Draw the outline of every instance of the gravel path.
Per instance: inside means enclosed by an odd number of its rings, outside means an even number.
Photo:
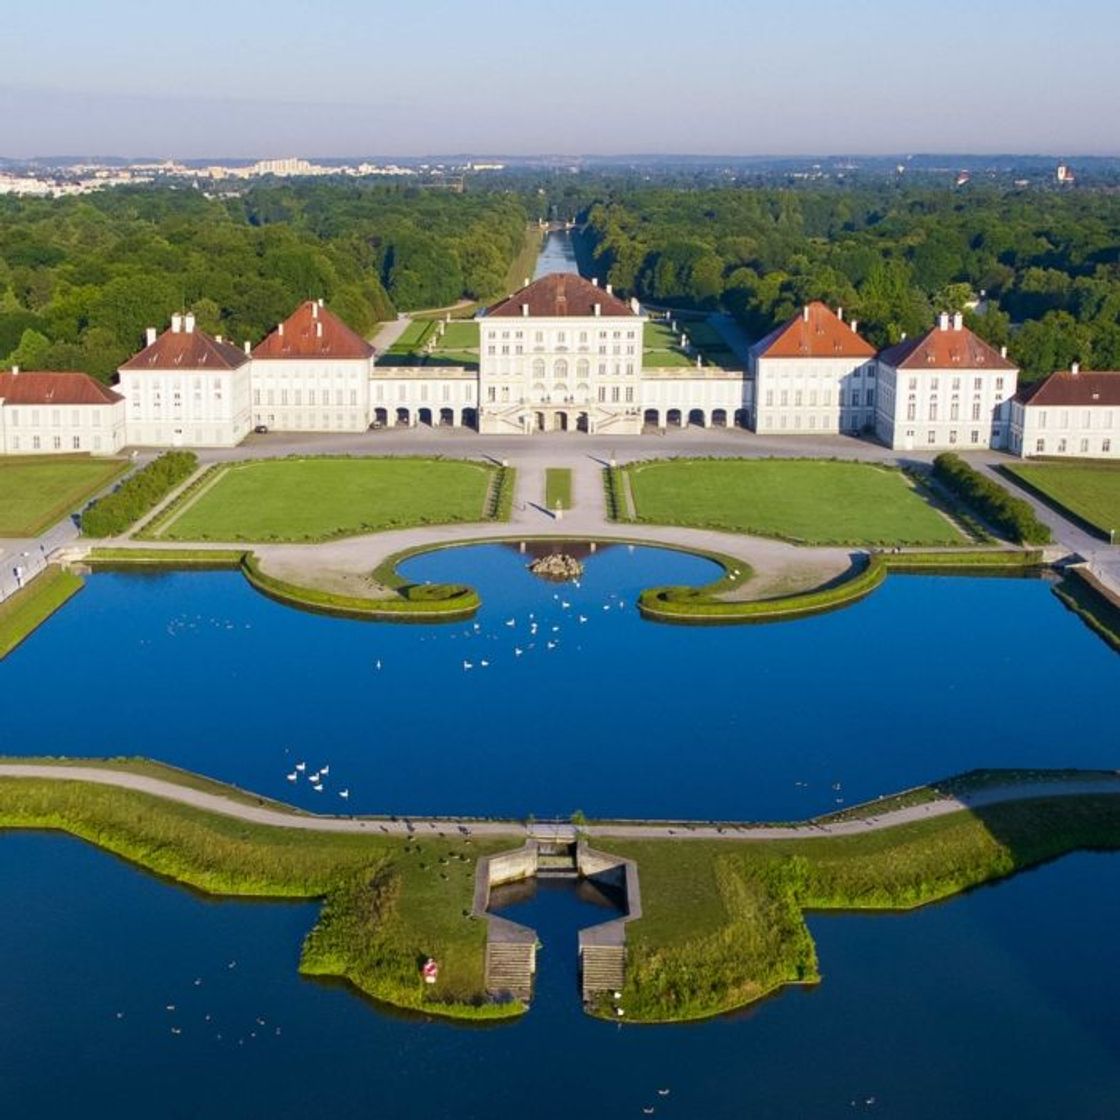
[[[318,832],[378,832],[401,835],[416,831],[468,831],[471,835],[526,838],[546,834],[549,838],[574,839],[576,830],[571,825],[528,825],[515,821],[476,821],[465,818],[406,818],[388,819],[304,814],[248,804],[223,796],[145,775],[90,766],[65,766],[22,763],[0,763],[0,777],[79,781],[132,790],[251,823]],[[853,835],[997,804],[1047,797],[1080,796],[1090,794],[1120,795],[1120,773],[1083,779],[1013,784],[940,799],[875,815],[873,802],[865,806],[867,816],[830,823],[805,822],[798,825],[741,824],[719,826],[704,822],[590,824],[581,830],[594,838],[639,839],[774,840]]]

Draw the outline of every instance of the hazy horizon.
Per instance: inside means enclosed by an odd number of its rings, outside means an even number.
[[[1084,0],[1074,21],[1039,0],[997,0],[981,9],[953,0],[936,6],[855,0],[840,9],[826,0],[804,0],[793,13],[727,0],[700,0],[686,10],[662,0],[568,5],[562,23],[508,0],[494,0],[486,11],[451,0],[433,0],[421,10],[329,0],[312,11],[292,0],[233,5],[197,0],[188,17],[157,18],[138,0],[108,0],[93,14],[76,0],[44,0],[6,15],[6,70],[0,86],[0,154],[15,159],[66,153],[185,159],[264,158],[293,155],[314,159],[372,152],[415,158],[437,154],[732,157],[734,151],[778,159],[822,152],[877,157],[919,152],[924,154],[1114,156],[1120,151],[1106,108],[1120,95],[1110,53],[1120,31],[1120,10],[1102,0]]]

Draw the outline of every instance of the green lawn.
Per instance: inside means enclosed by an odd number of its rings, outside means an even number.
[[[1112,530],[1120,534],[1120,463],[1066,464],[1016,464],[1006,469],[1073,513],[1106,533]]]
[[[488,466],[464,461],[378,458],[320,458],[259,461],[234,465],[163,528],[160,539],[255,541],[324,539],[414,525],[481,521],[494,470]]]
[[[630,1021],[696,1018],[739,1008],[785,983],[817,982],[820,978],[814,943],[803,919],[803,911],[834,909],[897,910],[918,907],[1079,849],[1116,849],[1120,844],[1120,797],[1103,795],[1014,802],[851,836],[782,841],[599,841],[595,846],[638,861],[644,917],[628,926],[628,960],[622,1003]]]
[[[572,509],[572,471],[568,468],[546,468],[545,499],[546,506],[550,511],[559,508],[566,511]]]
[[[0,603],[0,658],[4,657],[83,587],[83,580],[78,576],[53,564],[18,591]]]
[[[87,498],[101,489],[126,468],[127,462],[116,459],[97,459],[86,457],[39,457],[11,458],[0,461],[0,537],[34,537],[84,503]]]
[[[444,334],[436,339],[436,350],[477,350],[479,346],[479,325],[476,321],[452,322],[444,325]]]
[[[627,466],[638,521],[701,527],[787,539],[802,543],[827,545],[960,545],[965,539],[911,484],[901,471],[863,463],[816,460],[700,460],[676,459]]]
[[[726,367],[735,365],[734,356],[716,329],[704,322],[688,323],[677,322],[682,327],[695,351],[691,354],[686,354],[680,347],[677,335],[662,320],[646,323],[643,339],[643,364],[650,368],[663,367],[667,368],[694,366],[696,361],[695,350],[700,352],[706,365],[715,365]]]

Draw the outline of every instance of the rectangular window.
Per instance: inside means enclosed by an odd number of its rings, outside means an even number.
[[[938,407],[936,401],[931,401],[929,405],[928,417],[929,421],[934,422],[937,420],[937,411]]]
[[[973,444],[979,444],[979,431],[974,429],[970,433],[970,442]]]
[[[1084,454],[1088,453],[1089,449],[1089,440],[1086,438],[1082,438],[1080,441],[1080,452]]]
[[[625,399],[627,403],[633,403],[634,399],[634,390],[632,386],[627,386],[625,392]]]
[[[971,418],[974,422],[980,419],[980,409],[981,407],[979,402],[973,402],[971,410]]]
[[[767,407],[773,407],[773,396],[774,398],[773,390],[767,390],[766,392],[765,403]]]
[[[1004,378],[1001,376],[996,378],[995,388],[1001,392],[1004,388]]]
[[[1111,442],[1110,438],[1106,438],[1102,440],[1102,452],[1106,454],[1111,452]]]
[[[907,405],[906,419],[912,421],[916,419],[916,402],[910,401]]]
[[[796,390],[794,396],[794,403],[795,407],[800,407],[802,404],[802,391]]]
[[[974,377],[974,390],[979,391],[982,389],[982,377]]]
[[[957,440],[957,430],[951,430],[949,434],[949,444],[956,444]]]
[[[611,393],[611,399],[612,403],[618,403],[620,398],[620,389],[618,385],[612,386]]]
[[[932,445],[935,441],[935,430],[928,430],[927,435],[927,442]]]
[[[866,390],[865,403],[867,407],[872,407],[874,404],[874,390],[870,388]]]
[[[60,450],[62,445],[61,437],[57,435],[52,438],[52,445],[55,450]]]
[[[32,446],[34,450],[41,450],[41,441],[39,436],[35,435],[32,439]]]
[[[75,450],[79,450],[81,446],[80,436],[74,435],[72,438],[72,448]]]

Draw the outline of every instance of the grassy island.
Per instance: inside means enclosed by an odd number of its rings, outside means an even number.
[[[29,583],[0,603],[0,659],[8,654],[82,588],[83,582],[79,576],[52,563]]]
[[[978,772],[767,835],[746,826],[676,822],[645,835],[585,824],[597,848],[637,861],[644,914],[629,925],[626,976],[620,1001],[629,1021],[663,1022],[701,1018],[741,1007],[788,983],[816,983],[821,971],[803,913],[831,909],[905,910],[939,900],[1076,850],[1120,848],[1120,786],[1114,774],[1034,771]],[[470,829],[439,823],[316,817],[221,784],[145,760],[114,760],[97,765],[97,782],[74,773],[78,760],[8,760],[51,764],[52,776],[0,774],[0,828],[61,829],[150,870],[213,895],[323,900],[322,912],[303,945],[300,968],[307,975],[343,977],[366,995],[399,1007],[455,1018],[488,1019],[520,1015],[522,1003],[493,1001],[484,990],[486,923],[471,914],[477,857],[515,846],[523,832],[518,823]],[[422,984],[418,967],[430,955],[442,965],[437,985]],[[171,787],[124,788],[116,782],[172,782]],[[968,809],[946,799],[973,795]],[[615,1015],[613,1004],[591,1009]]]
[[[950,546],[966,543],[962,535],[901,470],[862,462],[779,458],[770,459],[679,459],[634,463],[624,468],[638,521],[768,536],[811,545]]]

